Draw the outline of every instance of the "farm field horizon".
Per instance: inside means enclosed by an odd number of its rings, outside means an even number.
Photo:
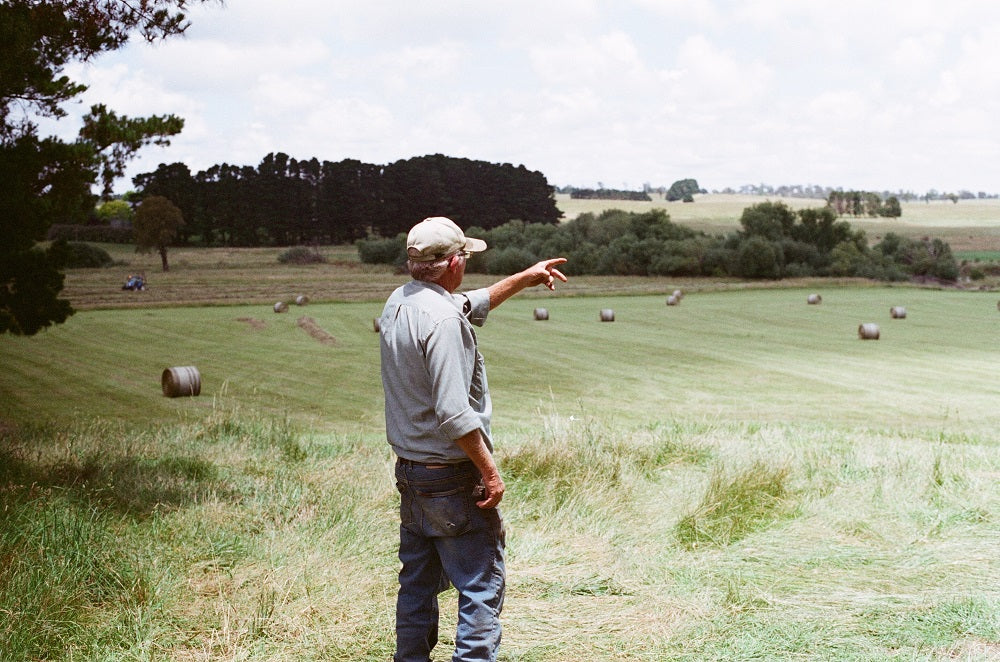
[[[135,308],[194,305],[228,305],[290,301],[303,294],[315,302],[352,301],[382,301],[402,279],[390,266],[361,264],[355,246],[346,245],[318,247],[328,264],[300,266],[279,264],[278,258],[287,248],[172,247],[169,251],[171,271],[161,272],[159,255],[136,253],[132,245],[99,244],[116,262],[115,266],[99,269],[68,269],[63,294],[76,309]],[[854,226],[865,230],[871,243],[890,231],[912,237],[930,236],[948,241],[958,260],[1000,262],[1000,200],[960,200],[961,202],[903,203],[904,215],[899,219],[845,219]],[[737,230],[743,208],[769,200],[780,201],[795,209],[825,205],[822,200],[757,196],[719,195],[697,196],[695,203],[570,200],[567,194],[556,194],[557,204],[569,220],[584,212],[596,213],[613,208],[641,212],[663,207],[674,222],[710,233],[725,233]],[[573,278],[562,290],[563,294],[581,295],[630,294],[659,294],[677,288],[702,291],[754,288],[823,287],[830,283],[868,285],[859,280],[810,279],[744,282],[732,280],[645,277],[587,276]],[[144,273],[150,286],[147,292],[124,292],[119,289],[128,274]],[[467,274],[465,287],[478,287],[491,283],[494,277],[478,274]],[[989,276],[983,281],[966,286],[970,289],[1000,289],[1000,278]]]

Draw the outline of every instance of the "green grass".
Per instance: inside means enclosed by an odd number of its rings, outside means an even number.
[[[680,306],[666,307],[665,293],[590,297],[571,291],[509,300],[479,332],[493,390],[498,461],[509,489],[502,508],[510,531],[503,661],[771,659],[990,659],[1000,656],[1000,480],[999,398],[996,294],[893,287],[851,287],[829,284],[811,289],[743,289],[737,284],[688,291]],[[0,337],[0,660],[386,660],[391,656],[397,520],[390,452],[383,438],[377,343],[371,324],[379,302],[313,304],[278,315],[267,305],[88,310],[33,338]],[[195,364],[203,377],[200,397],[163,398],[159,379],[164,367]],[[444,593],[442,640],[435,659],[446,660],[454,626],[455,593]],[[305,313],[337,341],[322,345],[295,323]],[[858,323],[878,322],[881,340],[858,341]],[[601,308],[615,309],[615,323],[597,321]],[[889,319],[893,304],[907,307],[905,320]],[[531,309],[547,307],[551,319],[537,323]],[[811,291],[823,294],[821,306],[805,305]]]
[[[996,425],[999,388],[993,374],[998,361],[996,296],[984,293],[872,287],[824,290],[822,306],[806,306],[807,291],[792,289],[691,293],[677,307],[667,307],[663,296],[516,298],[494,312],[480,334],[496,397],[499,426],[530,426],[551,400],[563,411],[593,414],[625,423],[676,417],[731,421],[814,422],[968,435],[987,434]],[[31,338],[4,337],[0,353],[6,371],[0,379],[0,419],[65,422],[95,416],[139,423],[167,423],[205,414],[220,396],[276,417],[288,416],[321,428],[378,430],[382,424],[377,338],[371,327],[380,303],[309,305],[280,315],[263,306],[249,306],[80,312],[63,325]],[[203,380],[200,398],[162,398],[159,379],[165,367],[196,366]],[[336,340],[331,346],[319,343],[295,322],[306,314]],[[858,341],[857,326],[870,321],[880,325],[881,341]],[[531,311],[542,304],[550,311],[550,321],[536,323]],[[896,304],[907,308],[906,320],[891,320],[888,309]],[[598,322],[602,307],[615,310],[615,323]]]
[[[993,250],[995,251],[957,251],[955,255],[958,260],[966,260],[977,263],[980,262],[1000,262],[1000,251]]]
[[[503,509],[511,533],[503,660],[810,659],[990,659],[1000,648],[1000,566],[995,553],[1000,463],[995,443],[944,443],[901,434],[832,430],[823,425],[713,423],[673,420],[632,427],[549,409],[535,430],[506,434],[498,455],[510,490]],[[320,434],[233,408],[218,407],[203,420],[149,430],[104,423],[5,436],[0,470],[5,518],[0,524],[2,566],[0,648],[12,659],[387,660],[391,650],[395,507],[388,453],[378,438],[362,435]],[[692,546],[682,533],[691,514],[726,522],[726,534]],[[454,626],[454,593],[444,594],[444,649]]]

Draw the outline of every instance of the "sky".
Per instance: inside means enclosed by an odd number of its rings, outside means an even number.
[[[67,67],[66,74],[90,88],[50,132],[72,139],[89,105],[99,103],[130,117],[172,113],[185,118],[185,128],[168,147],[145,146],[115,190],[132,189],[131,176],[165,163],[184,162],[194,173],[220,163],[256,166],[269,152],[283,152],[296,159],[357,160],[376,165],[431,154],[518,165],[543,173],[551,185],[637,189],[693,178],[708,191],[751,184],[829,186],[849,190],[1000,193],[1000,3],[976,0],[514,0],[495,3],[448,0],[280,0],[231,0],[192,7],[187,35],[151,45],[134,38],[125,49]]]

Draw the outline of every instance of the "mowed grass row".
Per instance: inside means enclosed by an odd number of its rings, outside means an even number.
[[[688,294],[679,306],[667,307],[662,296],[516,298],[497,310],[479,333],[497,403],[498,425],[532,426],[539,407],[630,422],[676,418],[747,422],[820,422],[848,427],[931,430],[944,434],[992,434],[1000,420],[1000,385],[994,377],[1000,354],[1000,318],[995,295],[905,288],[843,288],[822,292],[822,305],[806,305],[808,291],[783,289]],[[275,314],[268,305],[80,312],[65,324],[31,338],[5,337],[0,345],[0,418],[13,423],[98,417],[159,424],[205,414],[219,396],[256,411],[297,419],[322,428],[358,426],[377,431],[382,421],[377,339],[372,323],[382,307],[377,303],[292,306],[286,314]],[[164,399],[159,388],[163,369],[178,366],[197,366],[203,383],[199,398]],[[315,340],[297,321],[306,316],[336,340],[330,345]],[[857,327],[872,321],[880,326],[881,340],[859,341]],[[906,307],[907,319],[890,319],[890,306]],[[534,321],[533,308],[546,307],[550,320]],[[600,309],[613,309],[615,322],[599,322]]]
[[[674,308],[661,296],[515,298],[505,304],[478,333],[489,365],[499,462],[509,487],[503,510],[509,527],[510,588],[505,608],[503,661],[723,659],[989,659],[1000,655],[1000,480],[996,335],[1000,321],[995,295],[900,288],[830,288],[819,306],[806,305],[807,289],[690,293]],[[267,306],[88,311],[34,338],[2,339],[0,459],[0,660],[385,660],[391,655],[397,517],[389,451],[382,435],[377,340],[371,326],[380,304],[311,304],[278,316]],[[160,371],[176,365],[197,365],[203,377],[201,397],[170,399],[160,395]],[[455,595],[443,594],[442,661],[452,637]],[[337,340],[323,345],[295,323],[304,314]],[[858,323],[878,322],[881,340],[857,340]],[[893,304],[907,307],[905,320],[889,319]],[[546,307],[550,320],[534,321],[533,308]],[[597,321],[604,308],[614,309],[615,322]]]

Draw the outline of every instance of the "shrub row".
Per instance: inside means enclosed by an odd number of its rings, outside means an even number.
[[[114,259],[102,248],[85,243],[79,242],[66,242],[67,253],[66,268],[102,268],[114,265]]]
[[[493,229],[469,228],[466,234],[485,239],[492,250],[471,257],[467,268],[471,273],[510,274],[548,257],[567,257],[566,274],[735,277],[757,279],[816,276],[852,276],[891,281],[918,276],[949,280],[958,278],[958,266],[947,244],[937,239],[912,240],[890,233],[878,244],[871,248],[863,231],[854,231],[846,221],[839,221],[832,209],[808,209],[795,212],[783,204],[766,202],[746,209],[741,220],[742,230],[725,235],[712,236],[672,223],[663,209],[638,214],[611,209],[598,215],[586,214],[560,225],[530,224],[514,221]],[[405,234],[389,239],[371,238],[357,243],[362,262],[401,264],[405,263]]]
[[[130,244],[134,242],[134,237],[132,229],[97,225],[82,225],[54,224],[48,229],[47,239],[51,241],[62,239],[68,241],[79,241],[103,243]]]

